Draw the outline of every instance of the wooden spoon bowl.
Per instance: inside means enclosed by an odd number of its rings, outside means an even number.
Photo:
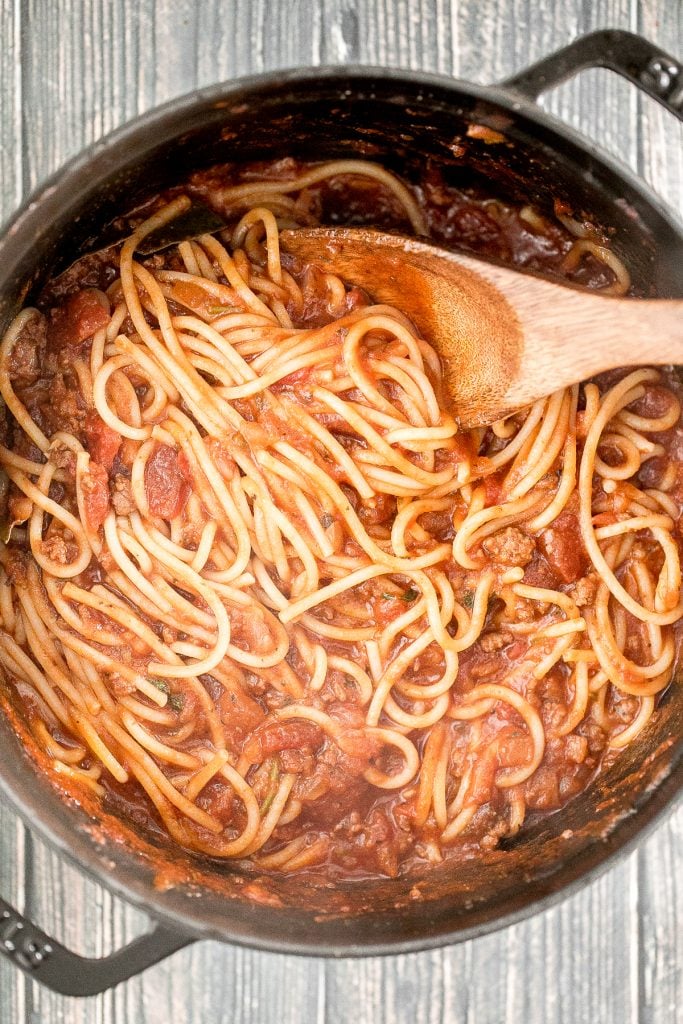
[[[320,228],[282,231],[280,238],[283,250],[365,289],[375,301],[395,306],[411,320],[421,335],[434,346],[443,361],[445,384],[455,417],[464,428],[489,424],[550,393],[616,367],[683,363],[683,300],[619,298],[551,281],[470,256],[441,249],[422,241],[363,228]]]

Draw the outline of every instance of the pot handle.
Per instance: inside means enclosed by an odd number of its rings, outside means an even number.
[[[193,941],[191,937],[172,931],[157,923],[149,932],[138,937],[122,948],[103,958],[88,958],[76,954],[51,938],[0,897],[0,952],[32,978],[58,993],[71,996],[89,996],[105,991],[141,972]]]
[[[545,92],[587,68],[602,67],[612,70],[624,77],[662,105],[678,119],[683,120],[683,64],[641,36],[622,30],[600,30],[584,36],[500,83],[503,87],[535,101]]]

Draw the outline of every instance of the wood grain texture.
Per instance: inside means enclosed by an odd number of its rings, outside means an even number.
[[[594,27],[621,27],[641,32],[674,54],[683,55],[683,4],[675,0],[247,0],[0,0],[0,216],[7,217],[28,190],[83,146],[139,112],[198,86],[236,76],[295,64],[360,62],[436,70],[481,82],[494,81]],[[502,1024],[583,1024],[679,1024],[683,1019],[683,853],[683,810],[679,810],[632,856],[559,907],[500,933],[450,949],[401,957],[337,963],[262,954],[206,943],[190,948],[111,993],[86,1001],[67,1000],[41,990],[0,960],[0,1024],[185,1024]],[[100,955],[144,929],[144,920],[30,836],[12,812],[0,802],[0,892],[80,952]],[[683,126],[607,71],[590,71],[543,98],[544,106],[585,132],[643,176],[670,204],[683,209]]]

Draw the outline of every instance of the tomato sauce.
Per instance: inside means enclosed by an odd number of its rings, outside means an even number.
[[[331,876],[393,875],[435,861],[433,825],[415,830],[417,783],[398,791],[381,792],[364,779],[369,768],[392,769],[391,756],[361,730],[363,720],[353,676],[338,669],[331,670],[320,693],[319,704],[338,725],[342,739],[334,744],[313,721],[275,721],[272,714],[287,702],[287,664],[276,669],[279,688],[269,693],[258,675],[245,672],[245,686],[220,684],[208,674],[200,679],[226,728],[226,739],[255,763],[269,762],[275,777],[284,771],[297,775],[295,793],[303,808],[296,821],[277,830],[280,845],[304,830],[329,830],[326,866]],[[79,396],[73,369],[60,353],[87,356],[90,337],[110,321],[97,289],[112,283],[112,263],[98,253],[47,287],[41,299],[45,315],[30,326],[31,336],[15,346],[10,367],[17,393],[37,422],[74,432],[91,456],[83,487],[85,514],[89,529],[98,531],[114,501],[131,486],[125,443]],[[562,264],[575,239],[560,221],[448,185],[433,166],[413,187],[433,240],[597,289],[614,283],[611,270],[589,256],[569,273]],[[604,760],[610,733],[634,713],[626,699],[608,700],[601,725],[587,718],[569,735],[549,737],[542,764],[520,788],[532,814],[556,811],[588,785]],[[499,842],[504,799],[495,784],[496,774],[529,758],[531,743],[518,715],[507,704],[485,721],[485,750],[473,766],[469,792],[481,805],[465,833],[451,846],[447,856],[470,856]],[[591,571],[588,556],[580,541],[576,503],[571,503],[522,553],[518,537],[508,536],[510,559],[498,552],[502,564],[522,564],[527,585],[569,591]],[[501,597],[491,594],[481,640],[462,653],[451,705],[457,709],[469,691],[504,678],[529,655],[529,638],[506,631]],[[392,195],[372,181],[363,186],[340,177],[309,188],[310,215],[324,223],[364,224],[404,231],[410,228]],[[168,521],[178,516],[190,498],[194,475],[186,457],[165,443],[156,443],[145,464],[144,488],[151,515]],[[189,192],[221,211],[221,191],[227,184],[270,176],[290,177],[303,168],[289,159],[278,164],[222,167],[199,173],[188,184]],[[357,617],[380,630],[411,608],[419,594],[398,580],[380,591],[371,583],[355,588]],[[535,688],[529,698],[549,732],[568,717],[574,699],[567,665],[557,665]],[[683,502],[683,426],[677,424],[656,438],[666,451],[642,465],[640,485],[653,488],[673,465],[677,478],[671,496]],[[396,499],[380,494],[372,504],[360,502],[338,467],[329,473],[340,480],[364,527],[377,536],[387,535],[397,511]],[[143,828],[158,830],[158,818],[132,784],[119,785],[103,774],[109,805]],[[222,821],[235,823],[242,812],[228,785],[213,780],[197,802]],[[666,415],[670,389],[682,393],[674,373],[666,371],[665,388],[652,385],[630,411],[648,417]],[[330,321],[328,298],[313,288],[302,308],[289,310],[298,326],[314,327]],[[178,282],[171,291],[180,308],[220,316],[220,304],[190,284]],[[231,641],[246,650],[257,651],[263,623],[235,613]],[[453,508],[425,517],[421,525],[444,543],[454,539]],[[442,655],[431,647],[415,663],[412,670],[422,683],[438,679],[443,669]],[[238,469],[218,438],[210,438],[206,445],[223,478],[229,480]],[[449,567],[449,576],[464,607],[472,608],[473,581],[463,569]],[[468,724],[450,720],[453,763],[467,757]],[[274,390],[281,396],[311,386],[307,369],[281,380]],[[173,705],[180,725],[201,713],[201,702],[195,696]],[[486,505],[501,501],[503,472],[484,476]],[[460,436],[449,455],[456,463],[477,455]],[[358,288],[346,291],[346,313],[370,301]],[[253,427],[277,435],[278,418],[268,412]],[[349,657],[349,646],[321,638],[328,654]],[[532,621],[529,603],[517,598],[515,622]],[[411,735],[422,755],[430,731],[426,728]],[[10,424],[4,442],[19,449]],[[238,408],[249,419],[250,402],[246,399]],[[302,430],[302,451],[313,442]],[[328,428],[343,430],[330,414]],[[588,601],[593,583],[584,584]]]

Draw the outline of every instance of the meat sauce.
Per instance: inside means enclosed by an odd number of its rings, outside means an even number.
[[[385,757],[362,736],[360,710],[352,698],[354,681],[339,671],[330,671],[325,690],[326,711],[349,726],[343,750],[328,741],[320,728],[308,721],[272,722],[267,713],[279,705],[254,674],[247,689],[219,687],[209,675],[201,680],[217,705],[229,742],[282,771],[296,772],[302,816],[277,830],[281,845],[305,830],[329,829],[328,872],[350,876],[394,875],[435,860],[435,836],[426,825],[416,837],[413,826],[417,786],[384,794],[363,781],[363,772],[372,759]],[[111,505],[123,515],[130,498],[130,469],[124,440],[81,401],[73,360],[87,354],[82,343],[109,320],[96,292],[114,279],[111,260],[97,254],[47,286],[40,303],[47,316],[33,322],[13,352],[11,369],[16,391],[43,430],[67,429],[81,439],[92,459],[85,511],[90,528],[99,529]],[[558,219],[447,186],[437,169],[430,168],[414,189],[434,241],[600,289],[614,282],[610,269],[589,255],[569,272],[562,263],[576,239]],[[524,583],[570,591],[579,606],[590,601],[597,584],[579,537],[576,500],[535,539],[512,526],[483,544],[486,555],[500,564],[524,567]],[[530,815],[554,812],[585,788],[605,760],[608,735],[633,716],[635,700],[616,695],[606,702],[604,728],[587,718],[572,734],[548,739],[542,764],[524,785],[524,799]],[[493,780],[497,771],[528,756],[529,739],[513,709],[505,705],[485,723],[488,754],[478,760],[472,785],[483,801],[468,829],[449,849],[447,856],[466,856],[496,845],[501,835],[501,806]],[[365,224],[406,231],[409,227],[391,195],[374,182],[359,185],[340,178],[308,189],[309,217],[323,223]],[[455,692],[462,697],[479,684],[503,678],[523,658],[528,642],[506,629],[506,615],[512,612],[493,594],[481,639],[461,655]],[[144,484],[151,513],[169,519],[184,507],[190,492],[187,471],[173,449],[157,443],[146,464]],[[275,164],[217,168],[195,175],[187,185],[190,193],[221,211],[225,185],[268,177],[290,177],[302,168],[288,159]],[[639,476],[642,486],[655,486],[672,463],[677,477],[671,497],[683,503],[683,424],[657,436],[667,453],[645,463]],[[538,686],[535,701],[546,731],[567,717],[572,698],[566,666],[555,666]],[[120,785],[103,773],[107,804],[143,829],[161,832],[155,813],[132,785]],[[358,600],[365,603],[367,621],[382,627],[406,610],[414,596],[410,592],[381,594],[359,587]],[[201,794],[200,804],[226,823],[242,812],[227,786],[213,781]],[[356,504],[365,528],[387,537],[396,511],[395,500],[382,497],[371,507]],[[441,653],[430,647],[414,666],[422,681],[439,678]],[[452,513],[436,514],[423,526],[445,542],[453,538]],[[649,386],[634,412],[655,416],[665,400],[657,386]],[[258,622],[232,624],[238,645],[258,647]],[[465,571],[452,565],[448,571],[464,604],[473,589]],[[5,424],[7,447],[36,458],[22,433]],[[453,722],[453,760],[463,756],[469,725]],[[496,502],[501,483],[495,474],[485,479],[487,503]],[[309,305],[300,318],[304,325],[319,324],[323,310]],[[202,709],[188,701],[178,708],[179,724]],[[346,295],[349,310],[367,301],[364,295],[352,287]],[[521,597],[512,611],[517,622],[532,614]],[[665,372],[666,387],[683,394],[674,370]],[[422,756],[429,733],[413,737]],[[333,640],[320,640],[331,654],[341,653]],[[293,378],[277,385],[285,391],[301,384]],[[74,472],[67,455],[64,472]],[[58,482],[50,495],[60,500]]]
[[[589,288],[599,289],[613,284],[614,276],[611,270],[587,252],[575,268],[567,269],[563,264],[577,237],[553,214],[542,214],[534,208],[509,205],[473,189],[464,190],[448,184],[438,166],[430,165],[419,181],[413,183],[413,190],[425,218],[429,239],[445,247],[473,253],[571,281]],[[358,181],[341,177],[307,188],[307,214],[311,222],[352,226],[369,226],[412,234],[411,227],[397,201],[382,185],[372,180]],[[262,180],[290,179],[303,172],[307,166],[290,157],[274,163],[253,163],[248,166],[224,165],[193,175],[188,190],[192,196],[211,205],[219,213],[228,213],[221,198],[226,188],[234,184]],[[586,220],[582,226],[588,237],[603,245],[609,245],[609,233]],[[563,204],[557,201],[554,213],[562,217],[572,212]],[[353,288],[349,293],[349,302],[357,297]]]

